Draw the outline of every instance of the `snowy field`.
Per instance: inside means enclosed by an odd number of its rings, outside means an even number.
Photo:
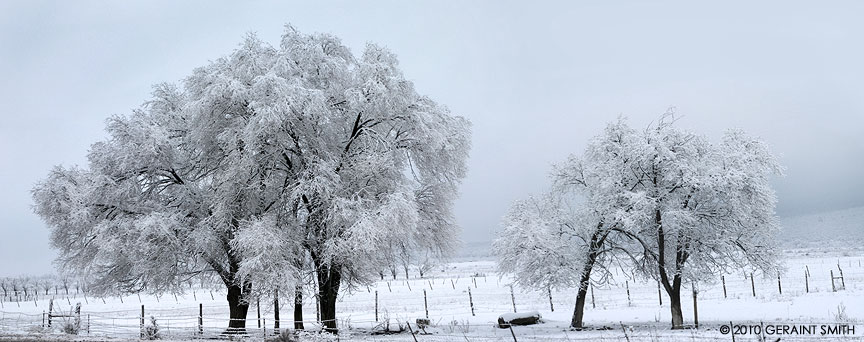
[[[697,284],[699,329],[669,331],[671,317],[665,292],[661,306],[656,282],[628,278],[620,273],[615,284],[593,288],[593,306],[590,297],[586,304],[585,323],[593,330],[577,332],[567,329],[575,300],[575,290],[551,291],[551,301],[547,291],[515,288],[511,297],[508,277],[497,277],[494,262],[488,260],[459,262],[437,268],[424,279],[415,278],[380,281],[371,286],[344,293],[337,305],[342,340],[375,341],[413,341],[412,334],[372,335],[372,331],[383,330],[388,322],[390,330],[397,330],[408,321],[416,332],[415,319],[426,317],[426,307],[432,325],[416,335],[417,341],[484,341],[507,340],[531,341],[559,340],[588,341],[596,340],[619,341],[713,340],[732,341],[731,335],[719,332],[723,324],[766,326],[816,325],[815,334],[773,335],[784,340],[864,339],[864,325],[856,325],[864,320],[864,255],[860,251],[822,252],[800,250],[786,253],[786,272],[780,276],[781,295],[776,274],[766,277],[757,274],[752,285],[749,276],[742,273],[725,275],[727,294],[725,299],[719,274],[715,283]],[[196,288],[183,296],[130,296],[102,298],[54,296],[56,312],[69,313],[77,302],[81,303],[81,331],[77,339],[92,340],[135,339],[139,337],[141,305],[144,305],[147,325],[152,315],[156,320],[163,339],[175,340],[216,337],[227,325],[228,310],[224,292]],[[73,318],[55,318],[51,329],[43,328],[49,297],[27,302],[3,302],[0,311],[0,334],[7,340],[19,339],[23,336],[62,339],[73,336],[60,333],[64,322]],[[274,333],[272,301],[260,305],[261,329],[255,303],[250,307],[247,325],[250,338],[257,340]],[[500,329],[494,326],[498,316],[513,311],[514,301],[517,312],[538,311],[543,315],[543,324]],[[689,284],[681,292],[686,325],[693,325],[693,297]],[[821,336],[822,325],[832,326],[847,323],[855,327],[854,334]],[[293,310],[289,298],[280,298],[282,328],[290,327]],[[315,300],[307,296],[304,306],[307,329],[315,329]],[[831,271],[838,277],[842,268],[846,290],[841,289],[841,280],[835,282],[836,292],[832,292]],[[203,335],[198,335],[199,303],[203,312]],[[736,336],[736,341],[759,340],[752,334]],[[805,273],[809,269],[809,294],[805,287]],[[378,320],[375,315],[376,291],[378,299]]]

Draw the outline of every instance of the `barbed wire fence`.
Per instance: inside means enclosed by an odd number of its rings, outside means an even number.
[[[356,290],[366,296],[342,296],[338,302],[341,309],[367,317],[374,311],[374,319],[344,318],[337,323],[345,333],[358,335],[351,339],[376,341],[515,340],[586,340],[582,334],[564,329],[549,333],[547,329],[498,329],[492,324],[471,324],[467,321],[439,319],[426,329],[430,334],[414,328],[415,334],[408,334],[407,324],[417,325],[405,318],[430,317],[442,317],[442,311],[463,315],[481,313],[486,317],[520,309],[536,310],[546,299],[549,311],[572,305],[573,297],[566,291],[543,290],[516,293],[497,277],[486,277],[486,273],[475,272],[471,275],[455,274],[418,279],[390,280],[378,282],[375,287]],[[203,339],[229,336],[225,305],[198,304],[186,306],[191,298],[163,298],[161,303],[172,302],[181,306],[170,308],[137,308],[142,301],[140,295],[105,297],[88,296],[86,290],[78,294],[61,295],[66,291],[54,289],[59,296],[31,291],[26,296],[0,297],[0,305],[16,309],[29,306],[31,312],[17,312],[0,307],[0,335],[73,332],[80,335],[135,338],[145,337],[149,329],[164,338],[181,339]],[[836,292],[858,287],[864,274],[860,259],[844,259],[797,265],[775,278],[746,273],[721,275],[716,283],[699,291],[699,300],[769,300],[803,295],[814,292]],[[644,279],[638,286],[630,287],[633,282],[591,288],[590,296],[586,301],[586,311],[593,308],[654,307],[663,308],[663,294]],[[671,332],[655,319],[656,324],[611,326],[598,336],[587,337],[587,340],[663,340],[667,338],[687,339],[688,335],[679,331]],[[258,337],[273,336],[294,327],[294,320],[280,320],[278,331],[272,318],[261,317],[259,308],[257,317],[246,319],[245,335]],[[692,331],[698,332],[698,340],[731,340],[731,336],[718,333],[715,321]],[[200,287],[192,296],[195,300],[221,301],[223,293]],[[319,320],[302,321],[308,331],[316,331],[322,328]],[[110,307],[130,307],[125,310],[91,309],[101,305]],[[846,336],[846,340],[864,335],[864,328],[853,336]],[[851,323],[846,320],[823,323],[835,325]],[[388,311],[402,314],[395,319],[390,319]],[[284,303],[293,303],[293,298],[280,299]],[[795,336],[784,336],[783,341],[794,340]],[[383,326],[386,322],[393,325],[392,331]],[[739,342],[753,336],[740,336]],[[65,311],[58,309],[64,305],[70,308]],[[250,316],[255,316],[250,304]]]

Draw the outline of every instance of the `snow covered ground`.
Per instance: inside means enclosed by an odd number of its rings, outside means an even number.
[[[749,274],[725,274],[727,295],[724,299],[720,276],[712,283],[697,284],[699,329],[671,331],[668,299],[664,293],[661,306],[656,282],[629,278],[618,273],[616,284],[593,288],[593,306],[590,298],[586,305],[585,322],[595,330],[576,332],[567,329],[575,300],[575,290],[552,291],[550,304],[549,293],[543,290],[514,288],[512,298],[508,278],[496,275],[494,261],[486,260],[458,262],[437,268],[424,279],[416,278],[378,281],[374,285],[344,293],[337,305],[343,340],[384,341],[413,341],[411,334],[371,335],[372,330],[382,330],[387,321],[391,330],[397,330],[407,322],[417,331],[416,318],[426,318],[426,307],[432,325],[416,336],[418,341],[462,341],[512,340],[514,334],[519,341],[562,340],[714,340],[731,341],[731,335],[720,333],[723,324],[770,325],[817,325],[816,334],[776,336],[785,341],[797,339],[820,340],[821,325],[851,324],[855,327],[854,335],[836,336],[841,341],[864,336],[864,312],[864,254],[853,250],[815,252],[807,250],[786,252],[786,272],[781,275],[782,295],[775,275],[756,275],[753,284],[756,294],[754,298]],[[154,316],[165,339],[185,339],[197,337],[199,304],[203,310],[203,337],[214,337],[227,326],[228,310],[224,292],[196,288],[193,292],[175,298],[170,295],[159,297],[133,295],[113,298],[55,297],[55,309],[67,314],[76,302],[82,302],[80,338],[102,339],[106,337],[135,338],[139,337],[141,305],[144,305],[147,325]],[[48,297],[28,302],[3,302],[0,311],[0,335],[19,339],[21,335],[67,337],[59,334],[65,318],[55,318],[52,329],[43,328],[43,312],[48,310]],[[514,327],[512,331],[495,327],[498,316],[513,311],[514,301],[517,312],[540,311],[545,323],[535,326]],[[263,339],[264,334],[273,334],[273,306],[269,299],[260,306],[262,328],[258,328],[256,305],[250,307],[247,326],[253,339]],[[688,284],[683,291],[682,305],[686,324],[693,324],[693,298]],[[281,298],[281,328],[291,327],[292,309],[289,298]],[[307,296],[304,311],[307,328],[315,328],[315,301]],[[841,268],[844,276],[845,290],[832,291],[831,272],[838,276]],[[806,268],[810,273],[808,294],[805,287]],[[375,315],[375,292],[378,296],[378,321]],[[737,342],[756,337],[738,335]],[[834,286],[841,287],[839,279]]]

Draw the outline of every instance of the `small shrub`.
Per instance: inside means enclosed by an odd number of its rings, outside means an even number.
[[[470,325],[468,320],[459,321],[457,320],[451,320],[445,328],[448,333],[452,333],[457,332],[465,334],[470,332]]]
[[[846,312],[846,308],[844,304],[842,302],[837,306],[837,311],[833,314],[834,318],[835,321],[843,323],[848,323],[853,322],[853,319],[848,316]]]
[[[297,342],[298,340],[294,333],[287,329],[283,331],[280,334],[273,338],[265,340],[267,341],[265,342]]]
[[[65,322],[64,320],[62,327],[62,331],[67,334],[74,335],[78,335],[79,333],[80,327],[78,323],[73,320],[66,320]]]
[[[145,328],[144,334],[144,338],[148,340],[154,340],[161,339],[160,333],[160,329],[154,316],[150,316],[150,322]]]

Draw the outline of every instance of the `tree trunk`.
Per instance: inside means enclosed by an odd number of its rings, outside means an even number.
[[[583,280],[580,283],[580,287],[577,294],[576,302],[573,315],[571,322],[571,327],[578,329],[583,329],[584,306],[586,298],[587,293],[587,289],[589,285],[587,280],[583,276]]]
[[[583,329],[584,306],[587,294],[587,291],[590,284],[590,275],[596,260],[596,253],[591,252],[583,268],[582,276],[580,280],[574,311],[571,321],[571,327],[578,329]]]
[[[294,315],[294,326],[295,330],[304,330],[303,317],[302,305],[303,301],[302,286],[299,285],[295,287]]]
[[[599,254],[599,251],[610,231],[603,230],[603,222],[601,221],[595,230],[589,243],[589,249],[585,263],[583,267],[579,290],[578,290],[576,303],[574,309],[574,313],[571,320],[571,327],[578,329],[583,328],[584,306],[590,281],[591,272]]]
[[[338,266],[331,265],[329,266],[321,266],[317,267],[318,287],[319,285],[320,310],[321,320],[325,331],[337,334],[338,332],[336,317],[336,301],[341,281],[341,271]]]
[[[673,279],[673,283],[671,289],[668,293],[670,297],[670,306],[672,318],[672,329],[683,329],[683,315],[681,307],[680,291],[681,287],[681,280],[680,275],[676,275]]]
[[[246,318],[248,312],[249,304],[243,297],[244,293],[248,293],[251,289],[251,283],[245,282],[242,287],[238,285],[228,285],[228,291],[227,298],[229,305],[229,315],[230,319],[228,329],[228,334],[238,333],[240,334],[245,333]]]

